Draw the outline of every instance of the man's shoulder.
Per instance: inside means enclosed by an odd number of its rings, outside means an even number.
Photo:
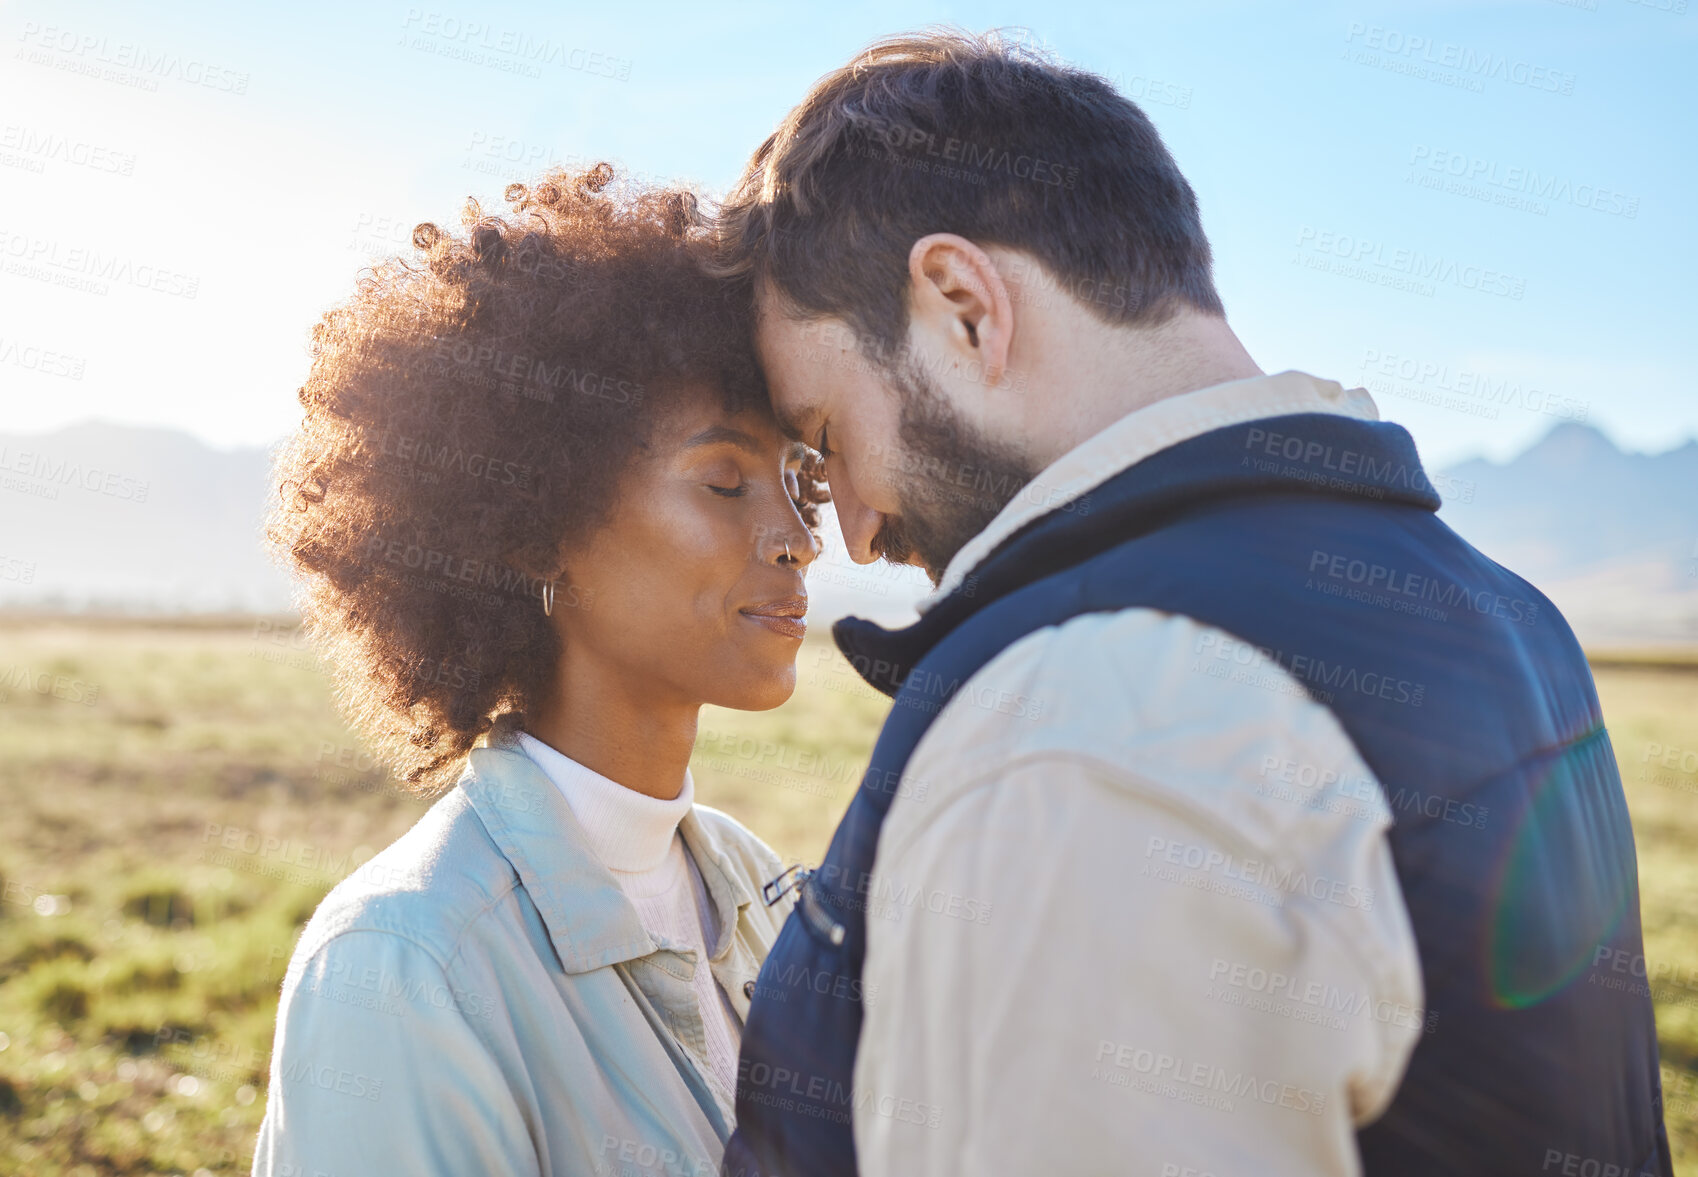
[[[937,698],[953,687],[946,704],[929,700],[922,683],[910,705],[938,707],[938,713],[914,756],[923,756],[927,741],[949,734],[972,734],[987,761],[1048,750],[1066,753],[1106,753],[1159,737],[1159,715],[1173,708],[1200,710],[1229,723],[1245,712],[1281,710],[1279,698],[1313,704],[1304,692],[1251,694],[1225,689],[1206,655],[1220,631],[1194,618],[1149,607],[1129,607],[1084,613],[1021,635],[964,677],[948,669],[918,669],[914,675],[938,682]]]
[[[1382,795],[1335,716],[1277,664],[1250,650],[1238,674],[1219,676],[1218,660],[1204,655],[1221,632],[1194,619],[1154,609],[1138,607],[1081,615],[1020,637],[963,682],[916,747],[903,776],[909,792],[927,803],[893,805],[884,836],[900,838],[969,793],[998,787],[1016,765],[1042,764],[1051,767],[1058,809],[1082,799],[1064,792],[1069,783],[1087,782],[1089,799],[1075,807],[1082,815],[1097,812],[1101,802],[1152,801],[1255,834],[1258,841],[1316,820],[1301,791],[1283,787],[1289,777],[1353,779],[1358,796],[1351,815],[1376,827],[1389,820]]]
[[[517,876],[458,786],[439,799],[404,835],[355,869],[326,895],[301,933],[291,968],[292,973],[314,954],[351,932],[383,932],[419,945],[440,964],[447,964],[467,926],[513,887]]]

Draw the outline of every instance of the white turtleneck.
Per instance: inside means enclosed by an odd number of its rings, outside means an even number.
[[[704,1028],[707,1062],[728,1095],[734,1096],[741,1024],[708,965],[708,945],[717,942],[717,915],[700,872],[677,827],[693,805],[693,780],[686,768],[681,792],[673,800],[660,800],[632,790],[588,768],[524,732],[517,734],[520,746],[562,793],[599,860],[608,868],[634,906],[645,930],[657,941],[695,950],[697,962],[693,983]]]

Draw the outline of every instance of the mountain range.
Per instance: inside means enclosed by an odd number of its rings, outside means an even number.
[[[1505,464],[1473,459],[1446,470],[1452,487],[1472,488],[1471,502],[1448,501],[1440,515],[1488,556],[1523,575],[1556,603],[1588,646],[1698,644],[1698,440],[1658,454],[1624,453],[1600,431],[1586,424],[1560,423],[1533,446]]]
[[[155,613],[285,610],[289,601],[289,581],[262,550],[258,534],[268,489],[269,451],[260,447],[219,450],[177,431],[89,422],[35,437],[0,433],[0,606]],[[1447,495],[1440,517],[1489,556],[1525,577],[1553,599],[1588,646],[1698,645],[1698,440],[1659,454],[1626,453],[1592,425],[1564,422],[1507,463],[1474,459],[1446,468],[1435,481]],[[855,566],[845,558],[833,527],[828,527],[826,553],[809,574],[816,623],[855,611],[892,623],[912,614],[912,603],[929,587],[914,570]]]

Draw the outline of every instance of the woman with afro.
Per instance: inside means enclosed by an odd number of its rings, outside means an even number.
[[[748,299],[703,270],[707,238],[689,191],[631,185],[606,165],[510,188],[501,218],[469,204],[460,234],[419,225],[415,258],[381,263],[316,327],[299,431],[279,454],[269,540],[299,577],[302,614],[334,670],[343,707],[412,788],[438,799],[416,826],[332,890],[303,930],[284,981],[255,1174],[714,1174],[732,1125],[740,1034],[760,966],[788,909],[760,895],[782,866],[769,848],[729,816],[695,804],[688,764],[701,705],[772,709],[792,694],[823,485],[818,457],[780,435],[751,349]]]

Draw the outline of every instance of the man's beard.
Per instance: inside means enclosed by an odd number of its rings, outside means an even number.
[[[1037,473],[1015,447],[991,440],[960,417],[919,367],[911,362],[891,374],[902,398],[899,420],[900,453],[893,455],[891,476],[901,513],[887,517],[871,543],[873,553],[895,563],[918,563],[936,586],[950,561],[968,541],[981,532]]]

